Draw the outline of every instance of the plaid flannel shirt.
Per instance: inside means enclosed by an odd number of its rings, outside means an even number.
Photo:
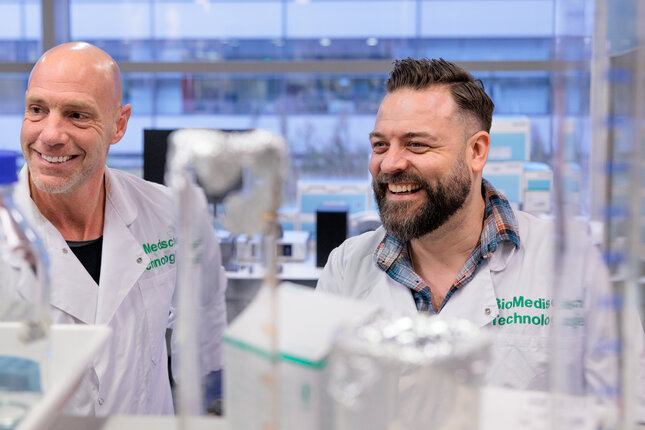
[[[470,282],[483,261],[491,257],[500,242],[509,241],[518,249],[520,245],[519,233],[516,219],[510,205],[504,196],[500,193],[487,181],[482,179],[482,193],[485,200],[485,209],[482,233],[479,242],[460,271],[439,309],[440,312],[455,291]],[[385,272],[394,280],[410,288],[418,310],[422,312],[435,313],[431,301],[430,286],[414,271],[410,257],[407,243],[403,243],[394,237],[387,234],[374,253],[374,260],[378,267]]]

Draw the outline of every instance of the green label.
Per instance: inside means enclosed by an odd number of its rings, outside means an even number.
[[[530,299],[522,295],[509,298],[496,298],[499,310],[512,310],[512,314],[498,316],[493,321],[493,326],[516,325],[527,325],[546,326],[551,323],[551,318],[549,312],[530,315],[526,313],[526,309],[538,309],[543,311],[547,311],[555,305],[552,299],[543,297]],[[585,326],[584,318],[580,316],[574,315],[563,319],[564,326],[576,327]],[[562,307],[567,310],[578,309],[582,309],[584,304],[582,300],[578,299],[576,300],[568,300],[562,302]]]
[[[146,271],[167,265],[175,264],[175,253],[161,252],[167,250],[171,250],[175,244],[175,237],[167,240],[160,240],[141,244],[145,253],[149,256],[151,260],[149,264],[146,268]]]
[[[501,326],[508,325],[528,325],[547,326],[551,322],[550,317],[543,313],[535,315],[529,315],[522,313],[522,309],[534,309],[547,310],[551,307],[552,303],[551,299],[542,297],[533,299],[526,298],[522,295],[509,298],[497,298],[497,305],[500,310],[514,310],[513,315],[499,316],[493,320],[493,325],[497,325]]]
[[[513,315],[503,316],[499,316],[493,320],[493,325],[498,325],[500,326],[516,324],[532,325],[536,325],[545,326],[550,324],[550,317],[544,314],[536,315],[524,315],[514,312]]]
[[[497,298],[497,304],[500,309],[527,308],[534,308],[548,310],[551,306],[551,300],[546,298],[529,299],[522,296],[515,296],[511,299]]]

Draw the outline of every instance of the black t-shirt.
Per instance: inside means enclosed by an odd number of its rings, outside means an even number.
[[[96,239],[85,241],[67,241],[67,244],[82,264],[98,285],[99,284],[101,263],[102,245],[102,236]]]

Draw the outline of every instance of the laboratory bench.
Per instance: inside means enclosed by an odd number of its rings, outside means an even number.
[[[279,280],[291,281],[296,282],[300,281],[309,282],[316,282],[322,272],[322,267],[316,267],[315,252],[309,252],[305,260],[301,261],[278,261],[278,267],[276,275]],[[260,263],[243,263],[241,262],[237,264],[237,270],[227,270],[226,273],[229,280],[262,280],[265,272],[263,265]]]
[[[107,418],[89,417],[82,417],[60,416],[51,429],[52,430],[232,430],[223,419],[212,417],[196,417],[189,420],[190,427],[187,429],[182,429],[179,423],[179,419],[175,417],[120,416],[115,416]],[[510,424],[504,424],[499,416],[492,419],[489,425],[483,425],[481,430],[531,430],[535,429],[546,430],[550,430],[548,426],[540,427],[514,427]],[[634,430],[645,430],[645,423],[634,426]]]
[[[226,294],[227,314],[227,318],[229,323],[248,305],[260,288],[265,274],[264,267],[259,263],[239,263],[237,270],[227,270],[226,274],[228,281]],[[314,288],[323,268],[316,267],[315,258],[315,253],[310,252],[306,260],[299,262],[279,262],[278,271],[276,274],[278,281],[287,281]]]
[[[184,430],[180,425],[180,421],[178,417],[158,416],[122,416],[100,417],[90,417],[60,416],[50,430]],[[230,430],[223,419],[214,417],[195,417],[188,419],[189,427],[186,429],[193,430]]]

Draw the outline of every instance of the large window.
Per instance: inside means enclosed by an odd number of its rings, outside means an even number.
[[[53,4],[65,6],[69,14],[41,17],[41,2],[36,0],[0,0],[0,88],[4,100],[0,107],[0,122],[5,133],[0,146],[17,149],[28,70],[47,44],[46,28],[54,27],[53,33],[67,35],[70,40],[84,40],[102,47],[120,63],[124,76],[124,99],[133,106],[133,115],[124,139],[113,147],[109,163],[140,173],[143,128],[207,127],[226,128],[265,128],[284,135],[290,144],[292,169],[287,199],[295,199],[295,180],[312,178],[367,178],[368,139],[393,59],[407,57],[442,57],[459,63],[481,78],[496,105],[495,116],[528,118],[531,123],[531,155],[534,160],[549,162],[553,154],[555,130],[553,121],[555,72],[567,69],[566,111],[569,116],[586,119],[589,111],[589,67],[592,2],[547,0],[198,0],[58,0]],[[588,130],[578,130],[574,143],[578,154],[586,154]]]
[[[456,60],[500,61],[505,60],[545,60],[552,57],[555,28],[553,0],[332,0],[242,0],[238,1],[136,0],[116,2],[101,0],[70,0],[70,30],[72,39],[92,40],[108,49],[120,61],[206,61],[247,60],[370,59],[387,59],[408,56],[440,55]],[[573,12],[585,14],[584,4]]]
[[[8,62],[35,61],[40,55],[40,42],[42,35],[41,8],[39,0],[2,0],[0,3],[0,62]]]

